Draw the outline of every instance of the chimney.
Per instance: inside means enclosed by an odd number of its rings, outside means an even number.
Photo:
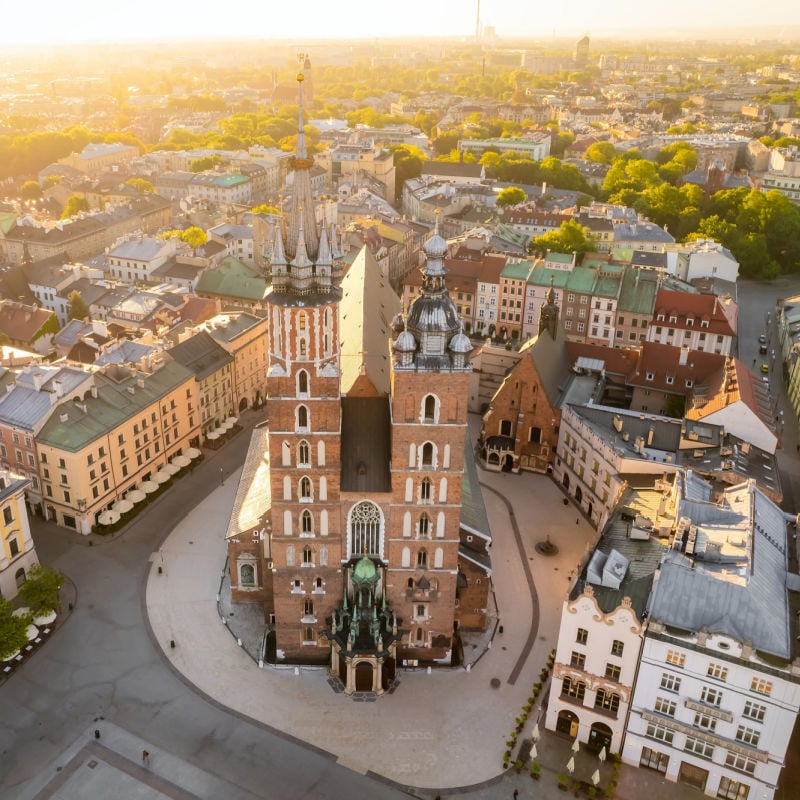
[[[680,351],[679,358],[679,365],[684,366],[688,363],[689,347],[687,346],[682,346]]]
[[[98,392],[97,388],[94,384],[91,388],[91,396],[96,399],[98,396]]]
[[[650,426],[648,431],[647,438],[646,442],[648,447],[652,445],[654,430],[653,426]]]
[[[621,417],[615,415],[613,418],[613,427],[617,432],[621,432],[623,425],[623,421]]]

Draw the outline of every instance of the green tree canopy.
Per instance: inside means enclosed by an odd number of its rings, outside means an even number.
[[[432,149],[435,155],[441,156],[449,154],[452,149],[456,148],[461,137],[458,131],[451,131],[440,136],[434,139],[432,143]]]
[[[0,659],[7,658],[23,648],[27,643],[27,627],[29,623],[30,617],[18,616],[13,616],[13,607],[9,601],[0,597]]]
[[[189,164],[189,171],[195,173],[199,173],[213,169],[222,163],[222,158],[218,155],[213,155],[192,160]]]
[[[42,182],[42,189],[45,190],[61,182],[64,176],[58,175],[47,175]]]
[[[603,141],[594,143],[587,148],[584,155],[586,160],[598,163],[611,164],[617,153],[616,149],[612,143]]]
[[[19,595],[22,600],[30,609],[33,615],[59,610],[59,592],[63,582],[63,576],[51,567],[39,565],[35,565],[30,569],[26,582],[20,587]]]
[[[498,193],[496,201],[497,206],[501,208],[509,206],[517,205],[524,202],[527,198],[525,191],[519,187],[511,186],[503,189]]]
[[[42,189],[38,181],[30,180],[22,184],[19,191],[19,195],[22,200],[38,200],[43,196]]]
[[[403,186],[406,180],[420,176],[423,164],[427,159],[426,154],[416,146],[403,144],[390,145],[389,149],[393,154],[395,170],[395,199],[399,199],[402,194]]]
[[[274,206],[266,204],[260,204],[250,209],[251,212],[257,214],[269,214],[274,215],[280,213],[279,209]]]
[[[125,183],[125,184],[134,188],[138,191],[145,193],[155,193],[155,186],[148,180],[140,178],[130,178]]]
[[[64,209],[61,215],[61,219],[67,219],[75,216],[81,212],[89,211],[89,206],[88,202],[85,198],[78,195],[72,195],[67,198]]]
[[[90,317],[90,311],[80,292],[76,289],[71,292],[68,298],[68,319],[72,320],[75,319],[82,320]]]
[[[528,252],[532,254],[539,252],[544,253],[550,251],[571,254],[574,250],[579,256],[596,249],[594,244],[588,235],[588,229],[582,226],[576,220],[568,220],[556,231],[551,231],[541,236],[533,238],[528,246]]]

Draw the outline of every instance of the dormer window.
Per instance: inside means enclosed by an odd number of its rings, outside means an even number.
[[[677,317],[673,315],[670,315],[669,320],[670,323],[673,324],[677,323]]]
[[[663,322],[665,318],[663,313],[659,313],[657,316],[657,321],[662,322]]]
[[[686,379],[685,384],[686,388],[691,388],[693,385],[693,380],[691,379]]]
[[[687,326],[693,326],[694,322],[694,319],[692,318],[687,318],[686,322]]]
[[[666,384],[671,385],[674,383],[674,376],[667,375],[666,378]]]
[[[648,371],[646,374],[646,380],[649,381],[653,381],[655,377],[654,373]]]
[[[701,320],[700,324],[701,328],[708,328],[709,326],[709,322],[706,320]]]

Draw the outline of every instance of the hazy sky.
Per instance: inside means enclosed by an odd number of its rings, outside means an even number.
[[[239,0],[230,4],[223,2],[162,0],[39,0],[7,0],[3,5],[0,43],[107,41],[186,38],[190,39],[250,37],[308,39],[327,37],[436,36],[461,36],[474,34],[477,0],[404,0],[394,3],[365,0]],[[688,38],[710,37],[716,27],[800,26],[800,2],[796,0],[773,0],[767,6],[724,0],[673,0],[668,4],[646,0],[618,0],[612,4],[592,0],[573,0],[559,3],[530,0],[481,0],[481,21],[495,26],[499,35],[563,36],[624,34],[626,30],[686,29]]]

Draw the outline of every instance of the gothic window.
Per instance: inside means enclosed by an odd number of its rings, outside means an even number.
[[[423,640],[423,632],[422,628],[417,628],[416,633],[416,641],[421,643]]]
[[[435,423],[437,416],[437,405],[438,407],[437,399],[434,395],[430,394],[424,397],[423,422],[428,423]]]
[[[304,601],[304,616],[314,616],[314,604],[312,599],[306,598]]]
[[[414,586],[414,579],[412,578],[408,578],[407,583],[407,589],[412,590],[413,590]]]
[[[294,566],[295,556],[295,551],[293,545],[288,545],[286,548],[286,566]]]
[[[297,375],[297,390],[299,395],[304,395],[308,394],[309,390],[309,386],[308,373],[304,370],[300,370]]]
[[[320,590],[323,588],[323,582],[321,577],[317,577],[315,580],[315,589]]]
[[[531,427],[529,434],[529,442],[534,443],[541,443],[541,429],[537,427]]]
[[[422,448],[422,468],[433,468],[434,464],[434,447],[432,443],[426,442]]]
[[[308,477],[304,477],[300,480],[299,489],[299,497],[303,500],[312,500],[312,486],[311,481]]]
[[[420,516],[419,525],[419,535],[422,537],[428,537],[430,534],[430,519],[426,513],[424,513]]]
[[[313,522],[311,513],[307,510],[304,510],[301,515],[301,533],[313,533]]]
[[[310,466],[310,460],[309,445],[307,441],[303,440],[298,444],[298,464],[305,466]]]
[[[297,409],[297,426],[300,431],[307,431],[309,428],[309,417],[308,408],[301,404]]]
[[[305,339],[299,339],[299,355],[301,358],[305,358],[307,354],[307,345]]]
[[[304,641],[308,643],[312,643],[315,641],[313,629],[310,625],[304,629]]]
[[[302,331],[306,330],[307,324],[307,316],[305,312],[300,312],[299,317],[299,329]]]
[[[424,549],[420,549],[417,554],[417,568],[427,568],[427,551]]]
[[[431,482],[429,478],[423,478],[421,486],[421,501],[431,501]]]
[[[240,586],[247,586],[251,587],[255,585],[255,569],[253,565],[249,564],[243,564],[240,568]]]
[[[363,554],[380,557],[381,553],[381,529],[382,519],[380,509],[375,504],[365,500],[352,509],[350,521],[350,533],[351,555],[355,556]]]
[[[505,436],[511,436],[511,420],[501,420],[500,425],[500,435]]]
[[[290,445],[288,441],[284,441],[282,444],[282,466],[290,466],[291,462],[291,450]]]
[[[313,552],[310,546],[306,546],[303,550],[303,566],[308,566],[313,565]]]

